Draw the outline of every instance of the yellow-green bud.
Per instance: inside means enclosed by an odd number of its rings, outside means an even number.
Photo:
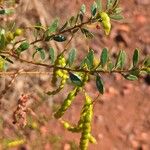
[[[12,32],[8,31],[5,36],[7,41],[8,42],[12,41],[14,38],[14,34]]]
[[[109,35],[111,28],[111,24],[109,15],[105,12],[101,12],[100,15],[100,16],[102,20],[102,24],[106,35]]]
[[[95,138],[91,135],[90,134],[89,141],[92,142],[90,143],[97,144],[97,142]]]
[[[23,32],[23,30],[19,28],[17,28],[14,33],[14,36],[18,36],[22,34]]]
[[[4,69],[5,61],[0,55],[0,71],[3,71]]]

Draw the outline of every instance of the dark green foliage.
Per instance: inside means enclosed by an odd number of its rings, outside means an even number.
[[[97,11],[97,4],[94,0],[94,2],[91,7],[91,12],[92,16],[95,16]]]
[[[116,69],[123,69],[124,65],[125,65],[126,55],[125,51],[124,50],[120,50],[120,52],[119,52],[115,66]]]
[[[28,49],[30,46],[29,42],[26,41],[20,44],[20,45],[16,50],[17,53],[19,54],[24,51]]]
[[[80,76],[72,73],[71,72],[69,73],[70,79],[72,82],[74,84],[78,86],[81,86],[82,85],[82,81]]]
[[[138,65],[139,57],[139,50],[137,49],[135,49],[132,60],[133,62],[133,67],[136,67]]]
[[[85,36],[86,38],[91,39],[93,38],[93,34],[88,30],[84,28],[82,28],[81,31]]]
[[[72,49],[71,49],[69,53],[67,63],[68,61],[69,67],[71,67],[74,62],[74,61],[76,57],[76,49],[74,48]]]
[[[86,57],[85,62],[89,70],[91,70],[94,66],[93,62],[94,64],[94,51],[91,49],[90,49]]]
[[[58,42],[62,42],[66,41],[66,37],[62,35],[57,35],[53,37],[53,41],[54,40]]]
[[[49,49],[49,53],[50,59],[52,64],[54,64],[55,60],[55,52],[53,48],[51,46]]]
[[[83,13],[81,14],[85,14],[86,10],[86,8],[85,4],[82,4],[80,11]]]
[[[98,90],[100,94],[104,94],[105,90],[104,83],[101,74],[105,74],[118,73],[122,75],[125,79],[133,81],[139,79],[141,75],[145,75],[150,74],[150,57],[148,56],[143,60],[139,60],[139,56],[140,54],[138,49],[135,49],[132,59],[131,64],[125,66],[126,62],[126,53],[124,50],[120,50],[118,54],[116,59],[111,58],[111,54],[109,49],[103,48],[101,54],[97,60],[95,56],[94,51],[91,47],[88,51],[84,56],[80,63],[81,56],[78,60],[76,57],[76,48],[72,48],[70,43],[73,38],[77,35],[82,34],[88,39],[87,42],[93,38],[94,29],[98,29],[100,24],[106,35],[110,35],[113,20],[119,20],[123,19],[122,13],[122,9],[118,5],[118,0],[107,0],[106,6],[102,6],[102,0],[95,0],[91,6],[91,12],[90,16],[86,14],[86,7],[83,3],[78,13],[73,16],[70,16],[68,20],[59,28],[59,20],[55,19],[48,27],[42,26],[42,24],[37,24],[33,27],[35,40],[28,42],[27,37],[20,38],[24,40],[18,41],[16,40],[16,36],[20,36],[21,30],[16,30],[20,28],[13,27],[13,25],[9,28],[0,28],[0,71],[1,75],[5,69],[5,62],[14,63],[13,58],[25,63],[46,67],[49,73],[53,68],[53,73],[51,79],[51,83],[54,87],[54,90],[50,90],[44,93],[50,96],[58,94],[68,83],[74,87],[72,91],[71,89],[59,108],[54,114],[55,118],[60,120],[60,121],[67,130],[73,132],[81,133],[80,146],[80,150],[88,150],[88,142],[96,143],[96,139],[92,136],[91,131],[91,126],[93,111],[93,105],[95,101],[90,98],[86,92],[86,88],[85,85],[94,81]],[[72,124],[62,120],[62,118],[65,113],[69,108],[79,92],[82,92],[85,96],[85,100],[80,114],[80,118],[76,125],[72,125]],[[44,60],[41,64],[38,60],[27,61],[23,59],[21,55],[19,56],[20,53],[29,49],[34,51],[32,56],[39,55],[40,59]],[[56,48],[59,47],[57,42],[62,45],[63,49],[58,49],[57,54],[55,49],[52,47],[53,43],[56,44]],[[8,14],[12,11],[5,9],[0,10],[1,15]],[[9,48],[9,44],[13,48],[11,49]],[[48,62],[45,58],[49,58]],[[90,31],[91,27],[93,30]],[[68,52],[69,48],[71,50]]]
[[[108,52],[107,48],[104,48],[102,51],[100,59],[100,63],[103,68],[106,64],[108,60]]]
[[[40,56],[43,61],[45,58],[45,50],[44,49],[40,47],[36,47],[35,49],[37,50],[33,53],[32,57],[34,58],[35,54],[38,53],[39,53]]]
[[[102,78],[101,79],[100,75],[97,74],[96,77],[96,84],[98,91],[102,94],[104,94],[104,84]]]
[[[137,76],[130,74],[124,76],[125,78],[125,79],[133,81],[136,80],[138,80]]]
[[[59,20],[57,19],[56,18],[48,28],[47,32],[50,34],[54,33],[55,31],[56,33],[57,28],[58,30]]]

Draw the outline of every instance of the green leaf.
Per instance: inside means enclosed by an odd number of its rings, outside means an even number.
[[[105,66],[108,60],[108,52],[107,48],[104,48],[102,51],[101,55],[100,62],[103,68]]]
[[[94,0],[94,2],[91,7],[91,12],[92,16],[95,16],[97,11],[97,4]]]
[[[21,45],[16,49],[17,53],[20,53],[28,49],[30,46],[29,42],[25,41],[26,42],[21,43]]]
[[[15,12],[14,11],[13,9],[3,9],[1,10],[0,11],[0,15],[6,15],[4,14],[9,15]]]
[[[45,58],[45,51],[43,49],[39,51],[41,59],[44,60]]]
[[[107,2],[106,6],[107,10],[111,9],[113,5],[113,1],[115,0],[107,0]]]
[[[147,57],[144,61],[144,66],[146,67],[150,67],[150,57]]]
[[[1,9],[0,11],[0,15],[4,15],[5,13],[5,9]]]
[[[75,25],[76,21],[76,19],[73,15],[69,20],[69,23],[71,27]]]
[[[62,42],[66,41],[66,37],[62,35],[57,35],[53,37],[53,41],[54,40],[58,42]]]
[[[88,30],[84,28],[82,28],[81,31],[86,37],[87,38],[92,39],[93,38],[93,34]]]
[[[32,56],[34,59],[35,54],[38,53],[39,53],[42,60],[46,59],[45,58],[45,53],[44,49],[40,47],[36,47],[36,51],[35,51]]]
[[[92,69],[94,65],[93,66],[94,62],[94,51],[91,49],[90,49],[86,57],[87,61],[86,59],[86,63],[89,69]]]
[[[77,75],[70,72],[69,71],[69,75],[71,82],[72,80],[72,83],[78,86],[81,86],[82,85],[82,81],[80,76]]]
[[[126,75],[124,75],[124,77],[125,79],[133,81],[138,80],[137,76],[130,74]]]
[[[75,59],[76,55],[76,48],[75,50],[74,48],[70,50],[68,60],[67,61],[70,67],[71,67],[71,66],[73,63]]]
[[[79,17],[82,24],[83,20],[84,17],[82,13],[79,13]]]
[[[10,15],[14,13],[14,10],[12,9],[6,9],[5,12],[6,15]]]
[[[13,61],[7,57],[3,55],[0,55],[3,59],[12,64],[13,64]]]
[[[38,47],[37,46],[36,51],[39,52],[41,59],[44,60],[45,58],[45,52],[43,48]]]
[[[118,6],[119,0],[112,0],[113,5],[112,8],[113,10]]]
[[[122,12],[122,8],[119,7],[114,10],[115,14],[120,14]]]
[[[101,79],[100,75],[97,74],[96,77],[96,84],[98,91],[102,94],[104,94],[104,84],[102,78]]]
[[[55,53],[53,48],[51,46],[49,49],[49,53],[50,59],[52,64],[54,64],[55,60]]]
[[[103,11],[102,10],[102,4],[101,0],[96,0],[97,6],[98,13],[99,12]]]
[[[112,61],[109,61],[107,65],[107,69],[111,72],[113,70],[114,66],[114,65]]]
[[[0,37],[0,50],[3,50],[5,48],[6,44],[6,42],[4,34],[1,34]]]
[[[110,15],[110,18],[114,20],[121,20],[125,18],[121,15],[115,15],[117,14],[113,15]]]
[[[57,17],[57,20],[56,18],[48,28],[48,33],[50,34],[56,32],[57,29],[59,24],[59,19]]]
[[[123,69],[123,68],[125,64],[126,56],[126,54],[124,50],[120,50],[119,54],[117,58],[117,60],[115,66],[116,69]]]
[[[80,11],[83,13],[81,14],[85,14],[86,10],[86,8],[85,4],[82,4]]]
[[[133,67],[136,67],[138,65],[139,57],[139,50],[137,49],[135,49],[132,60],[133,64]]]

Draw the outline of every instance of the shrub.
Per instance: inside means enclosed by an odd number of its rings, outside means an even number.
[[[128,68],[126,62],[126,51],[120,50],[118,54],[115,63],[109,55],[109,49],[103,47],[103,49],[98,62],[95,64],[95,56],[94,51],[91,47],[81,62],[76,62],[76,54],[77,50],[73,47],[69,52],[68,46],[71,42],[75,34],[80,33],[84,35],[88,39],[92,39],[95,35],[89,30],[88,26],[94,25],[94,29],[98,29],[101,27],[107,37],[111,31],[111,24],[112,20],[119,20],[123,19],[122,13],[122,9],[118,6],[119,0],[107,0],[106,7],[102,6],[101,0],[98,0],[92,4],[91,9],[91,16],[86,18],[86,7],[83,3],[79,12],[75,16],[71,16],[69,20],[67,20],[61,28],[59,25],[59,19],[55,19],[48,27],[42,26],[42,24],[37,24],[33,26],[33,32],[36,31],[35,40],[30,42],[24,35],[27,29],[23,29],[15,27],[11,29],[0,26],[0,74],[7,74],[6,64],[15,63],[14,59],[18,61],[36,65],[48,68],[51,73],[53,70],[53,75],[51,83],[52,85],[57,86],[58,81],[61,84],[53,91],[48,91],[46,92],[49,96],[57,94],[63,89],[68,82],[66,81],[70,80],[74,88],[70,91],[58,110],[54,113],[54,117],[59,120],[63,124],[64,128],[71,132],[76,132],[81,133],[80,146],[80,150],[87,150],[89,142],[96,143],[95,139],[91,133],[91,123],[93,115],[93,105],[97,99],[92,100],[92,99],[85,90],[84,87],[90,80],[94,80],[97,88],[100,94],[104,94],[105,90],[104,83],[101,74],[108,74],[117,73],[122,75],[126,80],[130,80],[132,81],[137,80],[141,76],[150,73],[150,57],[148,56],[141,61],[139,61],[139,50],[137,47],[135,50],[132,58],[132,62]],[[73,125],[70,123],[62,119],[63,115],[71,105],[75,98],[78,93],[83,93],[85,97],[85,101],[80,114],[80,118],[77,124]],[[27,110],[26,105],[27,97],[23,95],[19,100],[17,109],[14,113],[14,117],[15,123],[19,122],[22,118],[21,126],[25,126],[26,120],[26,112]],[[49,57],[52,64],[40,63],[33,59],[33,61],[29,61],[21,57],[21,53],[23,55],[24,51],[28,51],[29,49],[33,49],[33,53],[32,57],[34,58],[36,54],[40,54],[40,59],[44,60],[47,54]],[[52,41],[66,43],[65,48],[56,57],[55,49],[52,47],[47,47],[48,53],[47,53],[43,45],[39,46],[39,43],[48,43]],[[0,12],[1,15],[8,15],[14,11],[10,9],[1,9]],[[1,94],[1,96],[5,94],[9,87]],[[18,37],[23,40],[18,41]],[[18,74],[17,72],[14,76]]]

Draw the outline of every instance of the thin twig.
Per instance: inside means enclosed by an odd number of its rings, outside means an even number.
[[[46,71],[23,71],[18,74],[20,75],[32,75],[39,74],[40,76],[40,74],[44,75],[48,74],[52,74],[52,72]],[[8,71],[10,72],[0,72],[0,76],[8,76],[16,74],[16,72],[12,71]]]
[[[1,100],[3,97],[10,88],[14,82],[19,73],[23,70],[22,69],[13,74],[13,76],[11,80],[8,85],[6,85],[5,89],[1,92],[0,97]]]
[[[56,33],[51,35],[49,38],[51,38],[55,36],[69,32],[70,32],[75,29],[78,28],[80,28],[85,25],[90,23],[92,21],[90,18],[88,21],[80,23],[81,24],[75,25],[75,26],[62,31]],[[30,44],[32,45],[38,42],[40,42],[44,40],[43,36],[42,38],[36,40],[31,42]]]
[[[18,61],[23,62],[30,64],[37,65],[37,66],[41,66],[45,67],[49,69],[54,69],[54,68],[62,70],[65,70],[69,72],[71,71],[74,72],[83,72],[92,74],[95,73],[110,73],[108,74],[113,73],[128,73],[132,70],[114,70],[110,71],[106,70],[86,70],[82,68],[76,69],[69,68],[65,67],[56,66],[54,65],[50,65],[42,63],[39,63],[31,61],[26,60],[21,58],[16,55],[9,52],[5,52],[5,54],[7,54],[13,57],[18,60]]]

